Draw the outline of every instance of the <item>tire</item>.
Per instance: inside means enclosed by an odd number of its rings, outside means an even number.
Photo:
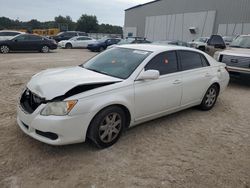
[[[105,50],[105,48],[104,47],[100,47],[98,51],[101,52]]]
[[[205,95],[202,101],[202,102],[199,107],[202,110],[207,111],[212,109],[216,103],[219,93],[219,87],[217,85],[213,84],[214,85],[210,86]]]
[[[0,47],[0,52],[4,54],[10,53],[9,52],[10,50],[8,46],[7,45],[3,45],[1,46]]]
[[[72,49],[72,44],[68,43],[65,45],[66,50],[67,49]]]
[[[48,46],[44,45],[43,47],[42,45],[41,52],[44,53],[48,53],[50,50]]]
[[[116,106],[111,106],[102,110],[95,116],[90,125],[89,128],[87,136],[95,145],[96,147],[101,148],[106,148],[111,146],[116,143],[119,139],[121,135],[126,124],[126,116],[124,111],[120,108]]]

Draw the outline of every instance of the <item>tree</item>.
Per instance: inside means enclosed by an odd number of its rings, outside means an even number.
[[[39,20],[33,19],[28,22],[27,23],[27,27],[31,30],[36,29],[40,29],[41,27],[41,22],[37,21]]]
[[[55,23],[57,26],[58,27],[62,30],[75,30],[76,26],[75,22],[73,22],[70,16],[68,16],[64,17],[60,15],[54,18],[55,22]]]
[[[114,26],[109,24],[101,24],[100,26],[99,24],[98,32],[101,33],[116,34],[122,34],[123,32],[122,27],[118,26]]]
[[[97,17],[95,16],[84,14],[79,18],[79,20],[77,22],[77,30],[82,31],[88,33],[96,33],[98,30],[98,24]]]

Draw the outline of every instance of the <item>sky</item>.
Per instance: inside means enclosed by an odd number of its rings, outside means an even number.
[[[17,19],[21,21],[28,21],[32,19],[36,19],[40,21],[49,21],[54,20],[54,17],[60,15],[64,16],[69,15],[75,22],[83,14],[96,15],[99,23],[103,23],[122,26],[124,25],[124,10],[131,7],[136,5],[141,4],[152,1],[153,0],[6,0],[0,0],[0,17],[3,16],[8,17],[12,19]]]

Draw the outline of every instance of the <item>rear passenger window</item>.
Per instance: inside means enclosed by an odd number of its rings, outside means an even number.
[[[188,51],[179,51],[178,54],[179,52],[182,68],[183,71],[188,70],[199,68],[203,67],[202,58],[201,60],[201,55],[199,53]]]
[[[178,70],[177,58],[175,50],[170,52],[165,52],[160,54],[156,56],[146,65],[145,70],[158,70],[160,73],[160,75],[163,75],[171,73],[177,72]]]
[[[201,57],[202,62],[203,66],[203,67],[210,66],[210,65],[207,60],[205,56],[204,55],[200,55]]]
[[[20,33],[14,32],[8,32],[7,35],[10,36],[15,36],[19,34]]]

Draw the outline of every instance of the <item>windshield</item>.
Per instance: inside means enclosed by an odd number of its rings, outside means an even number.
[[[148,57],[150,53],[152,52],[139,50],[122,48],[113,48],[111,49],[106,51],[98,55],[91,59],[86,63],[82,65],[80,65],[84,68],[97,72],[111,76],[119,78],[124,79],[128,78],[134,71],[143,61],[146,57]]]
[[[204,38],[203,37],[196,39],[195,42],[201,42],[206,43],[207,42],[207,38]]]
[[[230,46],[230,47],[245,48],[250,48],[250,36],[240,36],[235,39],[233,41]]]
[[[133,39],[125,39],[121,40],[118,44],[119,45],[126,44],[130,44],[135,40]]]
[[[100,39],[99,38],[98,42],[104,42],[109,38],[106,37],[104,37]]]

